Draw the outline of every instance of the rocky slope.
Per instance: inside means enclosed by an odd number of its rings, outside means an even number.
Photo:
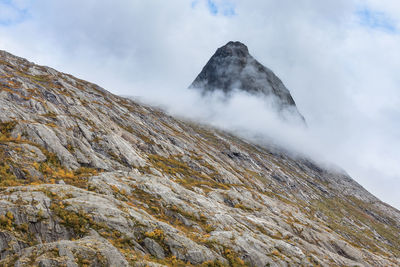
[[[309,160],[252,144],[225,132],[173,118],[158,110],[112,94],[95,85],[47,67],[39,66],[2,51],[0,57],[0,266],[295,266],[400,266],[400,212],[376,199],[342,171],[325,169]]]
[[[225,45],[217,49],[215,53],[210,59],[190,86],[189,88],[199,90],[205,95],[218,91],[223,92],[228,98],[236,91],[243,91],[267,100],[273,104],[273,108],[285,117],[290,114],[304,122],[304,118],[297,109],[295,102],[289,91],[282,82],[271,70],[264,66],[251,56],[247,47],[244,43],[230,41]]]

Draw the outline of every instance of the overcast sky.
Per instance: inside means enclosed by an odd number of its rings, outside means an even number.
[[[111,0],[79,0],[0,0],[0,48],[33,61],[96,83],[116,94],[137,96],[145,101],[163,105],[175,112],[198,113],[204,106],[200,103],[192,110],[186,103],[197,105],[186,89],[216,49],[231,40],[243,41],[249,48],[250,52],[256,59],[276,73],[290,90],[300,111],[308,122],[310,133],[307,141],[290,132],[288,128],[272,129],[275,124],[248,119],[261,114],[253,102],[245,97],[236,99],[214,123],[232,125],[225,121],[231,119],[233,113],[244,126],[260,131],[274,132],[292,141],[294,146],[319,152],[329,161],[342,167],[357,181],[385,202],[400,208],[400,2],[396,0],[267,0],[242,1],[236,0]],[[243,108],[238,114],[238,106]]]

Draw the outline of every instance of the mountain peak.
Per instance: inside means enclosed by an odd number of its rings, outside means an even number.
[[[276,106],[278,112],[289,109],[304,122],[303,116],[298,111],[295,103],[289,91],[278,77],[269,69],[257,61],[250,53],[246,45],[237,41],[230,41],[225,45],[217,49],[217,50],[204,67],[190,87],[199,90],[204,94],[220,91],[224,92],[228,96],[238,90],[262,97],[272,97]]]
[[[225,56],[231,56],[246,57],[249,55],[249,51],[247,46],[244,44],[238,41],[230,41],[225,45],[221,47],[217,50],[217,53],[223,54]]]
[[[258,145],[222,130],[175,118],[159,110],[113,94],[94,84],[0,51],[0,266],[77,266],[77,262],[89,266],[320,266],[400,266],[400,212],[377,199],[342,171],[324,167],[308,159],[268,146]],[[229,56],[213,58],[230,63]],[[240,59],[251,60],[250,55]]]

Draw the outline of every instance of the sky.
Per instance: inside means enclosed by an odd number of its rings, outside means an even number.
[[[59,0],[0,0],[0,49],[98,84],[115,94],[135,96],[142,101],[163,107],[172,114],[191,117],[227,129],[261,135],[341,167],[364,187],[382,200],[400,209],[400,74],[400,2],[396,0],[255,0],[251,1],[229,0],[130,0],[97,1]],[[215,50],[231,40],[240,41],[246,44],[254,57],[280,77],[291,93],[308,124],[308,131],[302,131],[280,123],[259,100],[242,94],[236,96],[224,106],[216,98],[201,100],[187,89]]]

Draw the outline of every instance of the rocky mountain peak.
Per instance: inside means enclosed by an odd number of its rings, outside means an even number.
[[[244,59],[248,57],[249,56],[249,52],[248,47],[244,44],[238,41],[230,41],[225,45],[219,48],[216,53],[217,54],[220,56],[226,56],[224,57],[231,56],[236,56],[236,57]]]
[[[217,49],[215,53],[210,59],[190,86],[190,87],[201,91],[203,95],[218,91],[222,91],[229,97],[235,90],[244,91],[257,96],[269,98],[272,97],[274,101],[276,109],[280,112],[289,110],[304,121],[303,117],[297,109],[295,102],[289,91],[278,77],[269,69],[257,61],[250,53],[246,45],[237,41],[236,42],[230,41],[225,45]]]
[[[257,145],[221,130],[172,117],[159,110],[113,94],[94,84],[44,66],[40,66],[0,50],[0,266],[91,266],[95,267],[112,266],[230,266],[400,266],[400,212],[379,200],[364,189],[343,171],[328,169],[306,158],[294,157],[286,152]],[[232,42],[219,52],[231,53],[233,58],[251,60],[249,56],[238,56],[246,47]],[[228,57],[216,57],[229,62]]]

